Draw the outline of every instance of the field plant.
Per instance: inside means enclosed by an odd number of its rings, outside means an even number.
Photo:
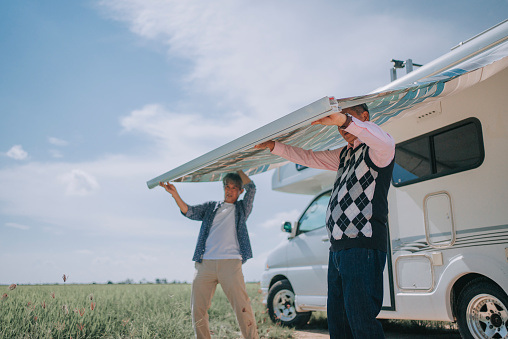
[[[0,286],[0,339],[21,338],[161,338],[194,338],[191,319],[190,306],[191,285],[187,284],[131,284],[111,285],[80,285]],[[213,338],[242,338],[234,313],[219,284],[210,311],[210,327]],[[248,283],[247,287],[258,324],[258,331],[261,338],[292,338],[294,334],[292,330],[274,325],[270,320],[262,303],[258,283]]]
[[[454,335],[458,335],[458,324],[453,322],[437,321],[415,320],[396,320],[388,319],[382,321],[383,327],[385,331],[391,331],[401,333],[413,333],[428,334],[429,336],[436,335],[442,335],[449,334],[450,336]]]

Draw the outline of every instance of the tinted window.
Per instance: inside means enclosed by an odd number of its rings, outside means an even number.
[[[478,119],[471,118],[399,144],[396,146],[395,165],[392,178],[394,186],[400,186],[422,181],[478,167],[483,162],[484,154],[483,143],[480,123]]]
[[[325,221],[326,213],[331,192],[327,192],[314,200],[309,206],[299,221],[299,233],[311,231],[321,227],[325,226]]]
[[[434,136],[434,141],[436,164],[436,172],[439,173],[453,171],[457,169],[469,167],[470,168],[474,166],[478,163],[482,156],[482,152],[481,143],[478,134],[478,130],[474,123],[465,125]]]
[[[430,175],[432,169],[430,149],[428,140],[424,139],[420,139],[396,147],[395,164],[393,176],[395,178],[399,178],[394,182],[398,183],[416,179]]]

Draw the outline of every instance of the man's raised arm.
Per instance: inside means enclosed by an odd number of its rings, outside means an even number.
[[[242,170],[238,170],[240,171],[237,171],[238,176],[239,175],[242,180],[242,182],[244,186],[252,181],[251,180]]]
[[[188,206],[182,199],[179,195],[178,191],[177,191],[176,187],[168,182],[166,183],[161,182],[160,181],[159,186],[163,187],[167,192],[171,194],[181,211],[184,215],[186,214],[188,210]]]

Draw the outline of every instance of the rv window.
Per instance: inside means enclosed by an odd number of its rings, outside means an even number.
[[[331,191],[323,194],[317,198],[310,204],[305,212],[299,221],[299,226],[298,233],[308,232],[325,226],[325,221],[326,213],[328,205],[330,199]]]
[[[469,168],[473,167],[479,162],[482,157],[482,144],[478,134],[478,130],[473,122],[468,124],[434,136],[435,153],[436,163],[436,169],[437,173],[444,173],[456,170],[462,168]]]
[[[431,174],[431,162],[430,149],[428,140],[422,138],[396,147],[395,164],[393,177],[398,179],[397,183],[402,182],[419,179],[420,178],[425,177]]]
[[[401,143],[396,146],[395,165],[392,178],[394,186],[401,186],[423,181],[450,174],[472,169],[480,166],[484,158],[484,152],[481,125],[478,119],[474,118],[470,118],[455,124],[440,129],[419,137]]]

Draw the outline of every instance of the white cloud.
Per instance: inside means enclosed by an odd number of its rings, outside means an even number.
[[[20,224],[11,222],[7,222],[6,224],[5,222],[5,226],[12,228],[15,228],[21,230],[26,230],[30,229],[30,227],[25,225]]]
[[[119,234],[127,236],[170,236],[193,239],[198,227],[180,227],[194,222],[180,216],[177,206],[167,200],[172,198],[161,189],[148,190],[146,181],[166,171],[176,164],[169,163],[166,158],[147,158],[120,156],[109,156],[90,162],[69,163],[61,162],[52,162],[44,163],[32,162],[25,165],[0,169],[0,216],[11,218],[22,216],[40,224],[43,231],[48,234],[59,235],[66,234],[70,231],[84,230],[109,236]],[[202,188],[212,184],[187,185],[184,194],[189,198],[196,196],[211,200],[211,194]]]
[[[431,53],[439,53],[440,43],[434,37],[446,35],[447,31],[443,26],[435,27],[422,19],[390,15],[386,11],[370,12],[352,2],[334,2],[323,0],[296,3],[292,1],[264,2],[231,1],[227,0],[182,2],[177,0],[156,1],[136,0],[104,0],[100,2],[115,19],[125,21],[134,33],[146,39],[151,39],[166,45],[169,53],[190,61],[193,66],[187,75],[189,95],[193,98],[202,98],[205,94],[224,107],[233,107],[255,117],[254,124],[249,125],[251,130],[327,95],[342,97],[363,94],[387,83],[391,59],[410,49],[422,56],[427,56]],[[400,41],[419,41],[403,50]],[[433,49],[426,48],[431,39]]]
[[[68,144],[69,143],[65,140],[54,137],[48,137],[48,142],[53,145],[58,146],[67,146]]]
[[[164,154],[171,155],[172,161],[178,161],[189,160],[225,143],[249,131],[256,120],[240,114],[232,114],[221,119],[210,119],[194,113],[178,113],[170,112],[160,105],[152,104],[132,112],[129,116],[123,117],[120,121],[124,132],[135,133],[140,133],[156,140],[159,148]]]
[[[14,145],[6,154],[7,156],[16,160],[24,160],[28,157],[28,153],[23,149],[21,145]]]
[[[61,180],[66,186],[66,194],[72,196],[85,196],[93,193],[97,191],[100,187],[95,177],[92,175],[82,170],[75,169],[70,172],[62,176]]]
[[[91,250],[86,249],[82,249],[80,250],[75,250],[74,253],[84,255],[89,255],[93,254],[93,251]]]
[[[57,235],[59,236],[63,234],[63,232],[59,230],[59,229],[55,227],[50,227],[46,226],[41,229],[45,232],[53,235]],[[38,218],[41,218],[42,216],[43,215],[39,215]]]
[[[61,151],[53,149],[49,150],[50,155],[54,158],[63,158],[63,155]]]

